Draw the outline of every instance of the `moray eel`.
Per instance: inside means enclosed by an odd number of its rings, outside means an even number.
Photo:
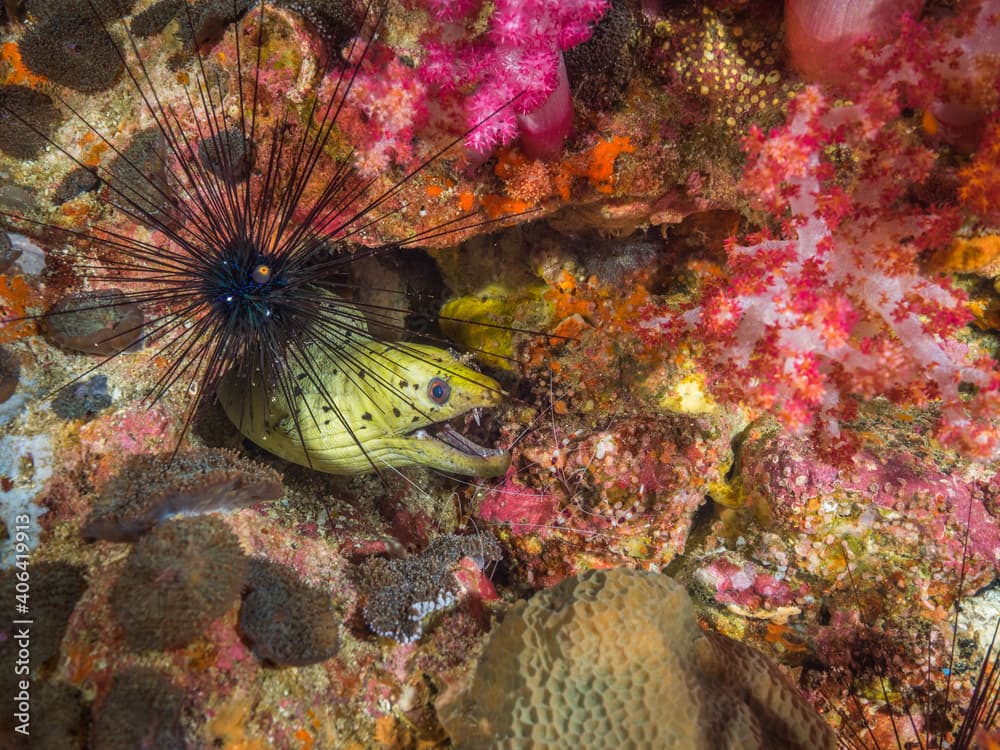
[[[217,394],[223,409],[242,434],[266,450],[286,460],[326,473],[346,475],[366,473],[384,468],[424,466],[455,474],[488,477],[504,474],[511,460],[507,451],[482,447],[460,433],[453,423],[463,422],[470,412],[477,423],[481,409],[499,406],[502,390],[496,381],[463,365],[449,352],[433,346],[379,341],[370,337],[362,314],[350,304],[338,299],[336,316],[342,324],[335,333],[326,332],[324,345],[307,343],[307,355],[289,367],[291,377],[297,384],[290,399],[264,388],[263,379],[244,378],[231,371],[222,381]]]

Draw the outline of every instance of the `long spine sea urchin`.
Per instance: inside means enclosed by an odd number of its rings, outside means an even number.
[[[426,359],[423,349],[393,342],[379,354],[353,343],[365,337],[367,318],[395,328],[394,310],[342,300],[344,266],[361,254],[378,254],[468,226],[475,220],[444,223],[390,244],[355,252],[346,242],[399,210],[398,193],[412,177],[443,153],[439,151],[384,189],[353,171],[351,151],[331,159],[338,119],[349,98],[357,72],[373,44],[357,36],[347,46],[343,60],[333,54],[316,80],[319,93],[303,102],[278,101],[262,82],[270,35],[278,35],[279,10],[265,1],[249,12],[245,2],[209,3],[236,25],[225,33],[233,59],[209,53],[202,5],[183,0],[176,20],[194,52],[192,66],[176,74],[177,83],[166,83],[127,24],[92,0],[61,0],[89,17],[100,30],[101,45],[114,48],[114,68],[123,70],[127,86],[141,100],[142,118],[153,123],[126,148],[67,97],[54,96],[89,136],[114,156],[112,164],[95,169],[111,204],[149,232],[114,226],[69,229],[33,222],[71,235],[86,265],[76,273],[96,288],[123,287],[119,302],[103,296],[83,309],[141,304],[148,318],[130,341],[156,342],[168,365],[153,379],[146,396],[154,403],[176,386],[194,393],[185,416],[185,432],[197,408],[213,395],[227,371],[249,387],[264,384],[263,416],[248,395],[236,412],[268,424],[268,404],[276,399],[289,405],[308,387],[362,449],[336,395],[328,391],[316,360],[325,354],[347,364],[347,375],[362,392],[375,384],[406,408],[426,416],[427,410],[400,383],[391,361],[395,351]],[[38,128],[30,115],[0,100],[5,117],[48,143],[84,170],[85,159]],[[388,3],[372,0],[360,15],[357,27],[370,41],[384,20]],[[293,430],[304,443],[302,419],[319,420],[316,407],[292,412]],[[48,312],[41,318],[80,313],[79,309]],[[117,347],[91,370],[123,352]],[[16,222],[24,217],[0,213]]]

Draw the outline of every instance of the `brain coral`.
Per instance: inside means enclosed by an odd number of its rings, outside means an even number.
[[[110,601],[113,615],[125,631],[125,643],[134,650],[161,650],[183,647],[200,635],[209,622],[225,613],[238,597],[248,571],[248,563],[237,538],[222,520],[213,516],[171,519],[156,527],[136,543],[112,589]]]
[[[457,696],[439,702],[439,716],[457,748],[621,748],[667,750],[754,750],[818,750],[837,746],[832,731],[768,658],[746,645],[700,628],[684,588],[668,577],[646,572],[619,569],[583,573],[514,606],[488,639],[468,685]]]

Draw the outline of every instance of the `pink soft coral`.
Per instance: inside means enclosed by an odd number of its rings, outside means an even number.
[[[749,158],[744,187],[778,217],[786,217],[779,238],[761,235],[728,247],[727,274],[706,282],[700,302],[682,316],[680,327],[698,334],[702,358],[718,395],[779,416],[791,429],[813,428],[829,447],[850,447],[840,427],[856,415],[857,399],[881,396],[903,405],[941,404],[938,436],[980,457],[1000,454],[1000,378],[991,359],[960,340],[958,333],[971,319],[963,296],[945,277],[931,278],[921,273],[917,260],[923,250],[944,243],[957,227],[958,213],[951,208],[923,209],[905,195],[906,187],[922,183],[933,166],[933,153],[907,137],[888,92],[872,90],[873,99],[836,107],[815,88],[808,88],[792,104],[786,126],[767,135],[755,130],[746,141]],[[649,330],[663,330],[678,322],[660,314],[645,323]],[[849,155],[849,175],[835,173],[831,154]]]
[[[995,362],[961,334],[971,318],[964,295],[946,277],[923,273],[919,262],[925,251],[948,244],[963,219],[955,200],[931,206],[921,188],[939,170],[936,154],[902,116],[905,107],[932,109],[948,88],[954,64],[969,56],[960,49],[974,12],[961,24],[923,24],[903,15],[893,42],[861,47],[853,64],[854,76],[840,84],[851,104],[837,104],[817,87],[807,88],[791,103],[785,126],[767,134],[754,129],[745,141],[748,158],[743,188],[782,225],[774,236],[764,233],[729,245],[725,276],[706,279],[699,299],[679,318],[651,308],[643,327],[652,339],[695,335],[700,355],[719,397],[776,414],[793,430],[810,430],[831,453],[852,451],[853,436],[842,426],[856,417],[859,401],[880,396],[900,405],[937,405],[941,412],[936,437],[977,457],[996,458],[1000,453],[1000,379]]]
[[[468,128],[474,128],[467,138],[467,147],[481,155],[487,155],[495,146],[510,142],[522,131],[529,130],[529,138],[538,137],[538,151],[551,153],[555,144],[560,144],[572,125],[572,111],[568,83],[562,70],[562,52],[590,38],[592,24],[599,20],[607,7],[607,0],[495,0],[485,33],[474,33],[472,20],[480,9],[480,2],[445,3],[440,0],[421,0],[434,22],[422,41],[426,54],[420,69],[423,80],[443,97],[461,100]],[[521,119],[538,111],[544,104],[548,110],[544,118]]]

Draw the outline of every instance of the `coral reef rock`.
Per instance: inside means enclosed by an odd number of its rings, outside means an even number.
[[[12,351],[8,348],[0,346],[0,403],[4,403],[11,398],[17,389],[20,379],[20,361],[17,354]]]
[[[391,638],[403,644],[411,643],[419,639],[423,631],[423,620],[436,612],[447,609],[457,602],[464,591],[459,579],[455,574],[458,570],[460,559],[470,557],[480,569],[499,560],[502,554],[499,543],[491,534],[471,536],[444,535],[434,540],[418,555],[400,560],[373,558],[365,561],[360,570],[363,586],[369,593],[369,599],[363,610],[364,619],[373,632],[383,637]]]
[[[108,380],[106,375],[96,375],[90,378],[69,384],[63,389],[58,392],[52,400],[52,410],[61,419],[69,421],[78,419],[86,421],[91,419],[112,404],[112,398],[108,390]]]
[[[69,294],[56,302],[48,312],[44,322],[44,333],[50,343],[66,351],[106,356],[120,353],[141,340],[143,335],[144,316],[140,307],[129,301],[118,288]]]

